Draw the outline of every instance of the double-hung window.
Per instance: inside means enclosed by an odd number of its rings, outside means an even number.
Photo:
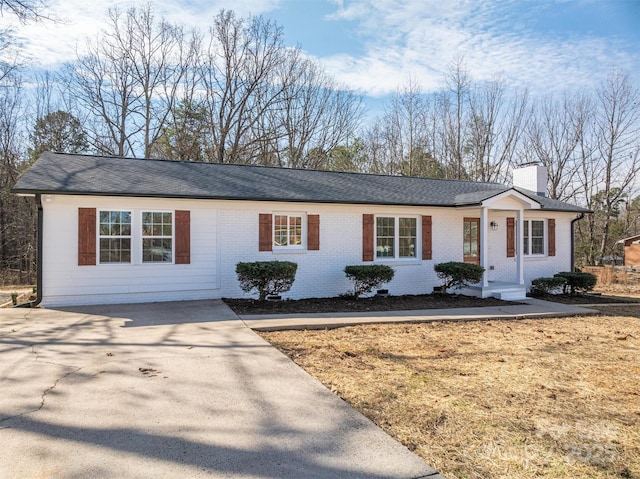
[[[171,263],[173,260],[173,212],[142,212],[142,261],[145,263]]]
[[[417,258],[417,219],[412,217],[377,216],[376,219],[376,258],[393,258],[397,259],[406,258]]]
[[[99,211],[99,263],[131,263],[131,211]]]
[[[273,214],[273,247],[302,247],[303,243],[303,217],[299,214]]]
[[[524,220],[523,225],[524,255],[545,255],[545,235],[544,220]]]

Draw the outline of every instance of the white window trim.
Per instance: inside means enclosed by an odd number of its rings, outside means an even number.
[[[175,210],[157,209],[140,209],[138,212],[139,223],[136,230],[139,235],[137,243],[139,246],[139,264],[148,265],[168,265],[175,264]],[[143,222],[142,217],[143,213],[170,213],[171,215],[172,232],[171,237],[171,261],[143,261],[143,240],[146,238],[150,238],[154,239],[161,238],[161,239],[168,238],[167,236],[144,236],[142,231],[143,227]]]
[[[118,266],[134,264],[134,236],[135,232],[134,225],[135,222],[133,210],[130,209],[114,208],[108,209],[97,209],[96,214],[96,265],[113,266]],[[131,231],[131,235],[125,235],[113,236],[109,235],[105,236],[100,234],[100,215],[105,212],[124,212],[129,213],[131,222],[130,225]],[[130,260],[127,262],[101,262],[101,255],[100,240],[108,238],[128,238],[130,241]]]
[[[96,264],[107,267],[115,267],[149,265],[170,265],[175,264],[175,236],[176,232],[175,215],[175,210],[159,209],[131,208],[104,208],[102,209],[97,209],[96,226]],[[129,212],[131,216],[131,234],[129,237],[131,241],[131,257],[130,262],[100,262],[100,212],[107,212],[116,211]],[[143,212],[156,213],[171,213],[172,221],[172,262],[143,262],[143,247],[142,242],[145,237],[142,234],[142,216]]]
[[[280,253],[307,251],[307,213],[298,211],[274,211],[272,214],[272,251]],[[276,225],[275,218],[276,216],[299,217],[301,218],[301,243],[297,245],[276,245],[275,241],[276,235]]]
[[[374,229],[373,240],[374,262],[388,263],[392,262],[397,263],[419,263],[421,259],[422,238],[421,215],[401,214],[394,213],[392,214],[386,214],[382,213],[374,215]],[[394,256],[379,257],[377,254],[377,222],[378,218],[394,218]],[[399,257],[400,248],[399,247],[400,240],[399,229],[399,218],[410,218],[416,220],[416,242],[414,250],[415,255],[410,257]]]
[[[528,242],[527,246],[529,253],[525,254],[523,253],[523,257],[527,259],[544,258],[548,256],[548,220],[544,218],[527,218],[523,220],[523,248],[528,239]],[[531,253],[532,249],[531,240],[532,239],[531,234],[531,221],[541,221],[543,224],[543,253],[537,253],[535,254]],[[528,238],[524,237],[524,223],[528,223],[529,234]]]

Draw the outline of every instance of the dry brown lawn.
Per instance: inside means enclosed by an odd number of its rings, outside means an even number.
[[[291,331],[260,333],[302,367],[449,478],[640,478],[640,306],[605,306],[603,316],[536,320],[374,325],[315,331]]]
[[[593,292],[599,292],[603,294],[607,294],[615,296],[625,297],[632,298],[636,298],[640,297],[640,285],[636,284],[609,284],[607,285],[597,285]]]

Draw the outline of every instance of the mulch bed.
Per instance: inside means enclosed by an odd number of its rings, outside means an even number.
[[[613,296],[609,296],[602,294],[585,293],[585,294],[565,295],[567,294],[535,296],[538,299],[566,304],[599,304],[634,303],[640,303],[640,298],[635,297]]]
[[[237,299],[223,298],[224,302],[228,305],[238,314],[287,314],[337,312],[358,312],[412,310],[458,308],[500,306],[519,304],[514,302],[500,300],[495,298],[479,298],[454,294],[431,294],[429,295],[409,295],[365,298],[355,299],[351,297],[309,298],[297,300],[267,301],[261,302],[254,299]]]
[[[520,304],[512,301],[505,301],[494,298],[480,298],[454,294],[431,294],[427,295],[409,295],[365,298],[355,299],[351,297],[311,298],[297,300],[267,301],[261,302],[254,299],[240,299],[222,298],[237,314],[289,314],[306,313],[391,311],[434,309],[506,306]],[[544,300],[566,304],[603,304],[640,303],[640,298],[602,295],[596,294],[579,294],[575,295],[548,295],[537,298]]]

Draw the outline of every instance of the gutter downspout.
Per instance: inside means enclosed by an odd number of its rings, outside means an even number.
[[[32,308],[37,306],[42,302],[43,266],[43,211],[41,194],[37,193],[35,196],[37,208],[37,270],[36,293],[36,299],[33,301],[14,306],[17,307]]]
[[[575,234],[574,227],[575,223],[585,217],[585,213],[583,212],[577,217],[571,221],[571,247],[570,258],[571,262],[570,266],[570,270],[572,273],[575,269]]]

